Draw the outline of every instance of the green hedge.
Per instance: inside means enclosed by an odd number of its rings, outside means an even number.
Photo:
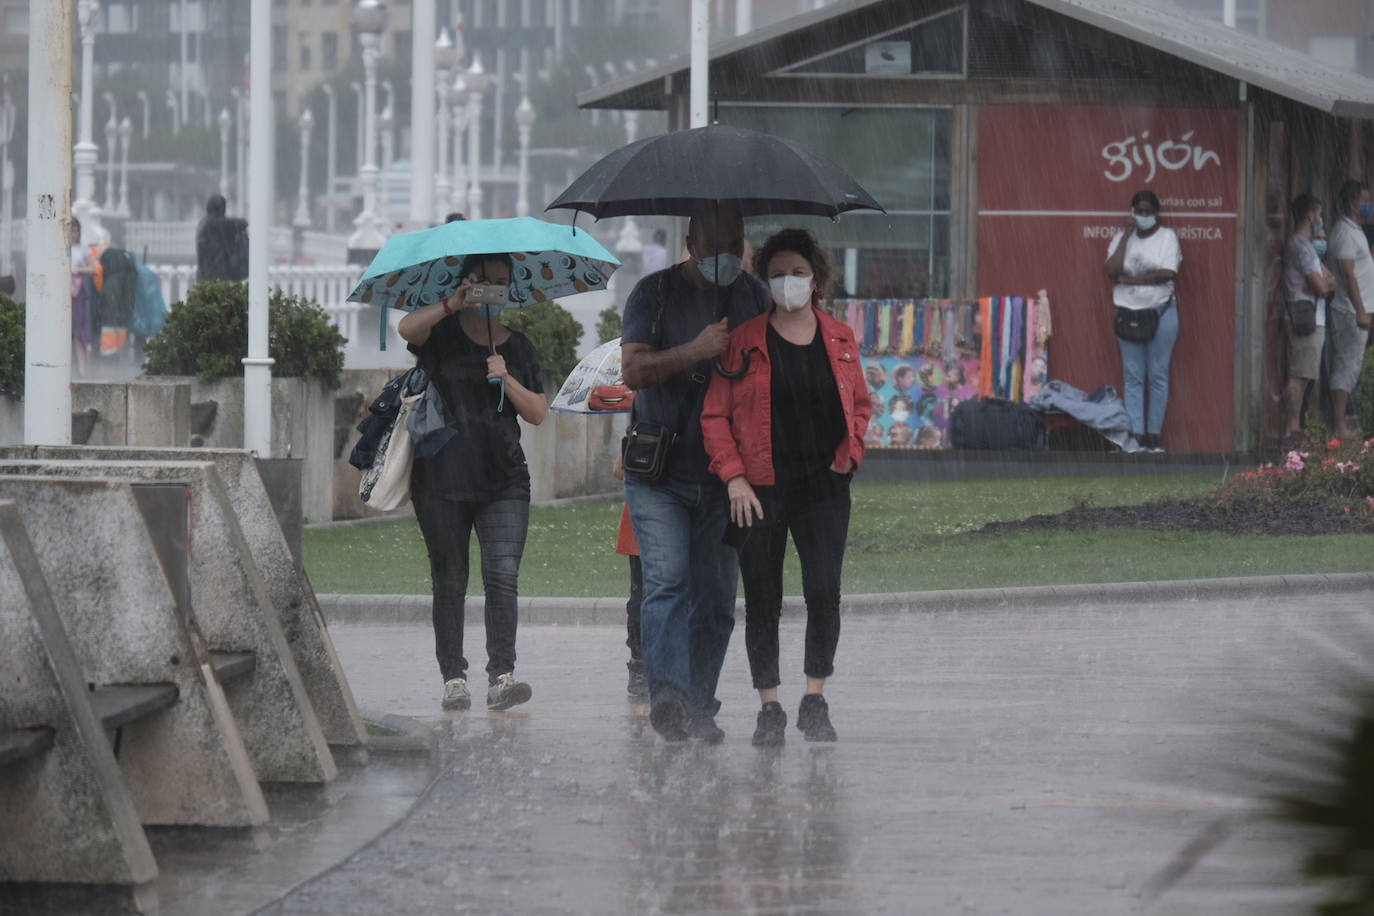
[[[4,295],[0,295],[0,394],[10,395],[16,398],[22,398],[24,393],[25,363],[25,306]]]
[[[247,354],[247,284],[222,281],[211,281],[195,284],[184,302],[173,303],[163,330],[147,342],[145,371],[149,375],[194,375],[203,382],[243,375],[242,358]],[[317,303],[273,290],[269,298],[269,356],[274,359],[273,376],[306,378],[321,381],[333,388],[339,387],[346,341]]]

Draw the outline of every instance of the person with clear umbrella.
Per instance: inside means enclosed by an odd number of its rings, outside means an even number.
[[[714,694],[733,628],[738,562],[734,551],[722,542],[727,519],[724,486],[710,474],[701,435],[700,410],[715,359],[723,353],[729,330],[763,312],[768,298],[762,283],[742,271],[743,219],[734,207],[709,205],[691,218],[686,242],[692,258],[641,279],[626,302],[622,341],[622,372],[626,385],[637,390],[625,460],[626,494],[642,564],[641,648],[649,685],[651,725],[667,742],[696,739],[713,744],[725,736],[714,720],[720,705]],[[635,458],[650,440],[660,443],[665,461],[644,467]]]

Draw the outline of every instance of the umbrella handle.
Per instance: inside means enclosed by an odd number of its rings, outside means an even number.
[[[498,414],[503,410],[505,402],[505,389],[504,380],[500,378],[490,378],[487,380],[489,384],[495,384],[500,386],[500,398],[496,409]]]
[[[751,356],[750,351],[746,349],[741,349],[741,364],[739,369],[732,371],[725,369],[723,364],[719,358],[715,361],[715,371],[722,376],[728,379],[734,379],[742,377],[749,369]]]

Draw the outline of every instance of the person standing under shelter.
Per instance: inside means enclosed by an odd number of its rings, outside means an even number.
[[[1301,423],[1302,406],[1308,384],[1320,377],[1321,357],[1326,335],[1326,317],[1323,299],[1332,293],[1335,279],[1320,261],[1327,242],[1321,241],[1322,251],[1318,251],[1315,237],[1323,232],[1322,203],[1307,193],[1296,197],[1289,208],[1294,228],[1286,243],[1282,271],[1284,302],[1280,321],[1286,348],[1287,370],[1282,404],[1285,424],[1280,443],[1282,449],[1293,448]]]
[[[1360,224],[1374,214],[1374,206],[1369,188],[1359,179],[1346,180],[1338,192],[1336,201],[1339,218],[1330,235],[1328,256],[1334,264],[1335,290],[1328,311],[1327,335],[1331,360],[1329,380],[1335,434],[1343,439],[1350,439],[1357,435],[1347,415],[1350,393],[1356,389],[1371,321],[1371,310],[1374,306],[1374,261]]]
[[[665,441],[670,441],[666,471],[648,480],[633,460],[626,460],[626,496],[641,557],[644,585],[641,613],[641,647],[649,684],[652,726],[665,740],[677,742],[692,737],[714,744],[724,739],[714,719],[720,705],[714,693],[733,628],[739,557],[723,541],[729,506],[724,485],[709,471],[699,418],[714,360],[724,352],[730,330],[766,310],[769,295],[761,282],[742,271],[743,217],[730,205],[708,206],[691,218],[687,236],[688,260],[642,278],[626,302],[622,343],[622,371],[625,384],[638,391],[633,408],[629,442],[646,441],[638,434],[666,427]]]

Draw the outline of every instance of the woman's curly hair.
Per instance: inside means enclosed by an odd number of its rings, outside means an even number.
[[[767,284],[767,266],[774,256],[785,251],[797,252],[809,263],[813,274],[814,290],[813,297],[817,301],[827,298],[832,269],[825,252],[813,233],[806,229],[792,228],[781,230],[767,239],[755,254],[753,268],[756,276]]]

